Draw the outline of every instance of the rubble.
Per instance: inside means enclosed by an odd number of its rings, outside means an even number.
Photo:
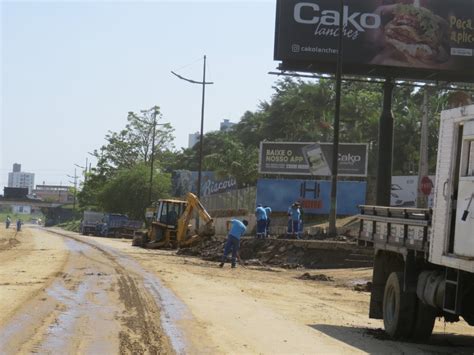
[[[258,263],[258,266],[270,265],[290,269],[306,268],[313,269],[361,267],[371,267],[373,256],[371,251],[357,246],[356,244],[348,241],[287,240],[281,239],[270,239],[260,240],[246,237],[241,240],[240,256],[247,266]],[[225,237],[214,237],[202,241],[193,247],[179,250],[177,254],[192,256],[196,256],[209,261],[219,261],[222,256],[225,242]]]

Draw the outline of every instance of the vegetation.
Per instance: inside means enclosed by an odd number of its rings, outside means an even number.
[[[96,168],[89,174],[78,195],[79,204],[82,208],[91,207],[110,212],[124,213],[134,218],[142,217],[148,201],[151,161],[154,160],[153,182],[151,191],[152,201],[171,194],[171,172],[179,169],[198,170],[198,145],[190,149],[173,150],[173,129],[169,124],[159,125],[153,137],[153,117],[154,112],[158,121],[162,118],[157,105],[152,110],[138,114],[129,111],[125,128],[119,132],[110,132],[105,136],[106,143],[94,153],[98,161]],[[332,142],[335,90],[333,80],[322,79],[312,82],[287,78],[276,81],[274,88],[274,93],[269,102],[262,101],[255,112],[246,111],[238,123],[228,132],[216,131],[205,134],[203,141],[203,169],[215,171],[221,177],[234,176],[240,186],[254,185],[258,177],[258,149],[261,141],[289,141]],[[340,142],[369,143],[369,178],[375,174],[377,155],[378,126],[382,102],[382,88],[380,83],[354,82],[344,82],[341,109],[341,125]],[[406,86],[395,88],[393,104],[395,123],[394,141],[395,147],[393,166],[393,175],[407,175],[416,173],[419,159],[420,131],[420,122],[422,115],[423,89]],[[430,173],[435,171],[439,113],[447,104],[447,94],[441,90],[430,94],[429,145]],[[154,137],[155,143],[154,155],[151,148]]]

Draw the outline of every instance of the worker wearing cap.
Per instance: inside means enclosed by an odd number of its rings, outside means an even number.
[[[240,246],[240,242],[241,236],[245,233],[248,222],[246,219],[241,221],[236,219],[231,219],[231,227],[225,244],[224,251],[220,265],[221,269],[223,267],[229,253],[232,252],[232,268],[236,268],[236,260]]]
[[[265,210],[260,203],[259,205],[258,203],[255,213],[257,225],[256,227],[257,231],[256,235],[257,239],[262,239],[265,237],[266,233],[267,219],[267,215]]]

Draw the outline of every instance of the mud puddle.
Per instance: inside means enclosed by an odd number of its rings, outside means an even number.
[[[192,315],[186,305],[180,300],[176,296],[173,292],[166,288],[156,276],[142,268],[136,261],[114,249],[97,243],[92,240],[83,241],[79,240],[72,236],[55,231],[50,231],[66,237],[65,241],[68,247],[74,252],[89,256],[91,249],[104,253],[109,260],[113,260],[124,271],[129,275],[137,276],[141,281],[156,305],[159,306],[161,326],[165,334],[168,338],[174,351],[179,354],[186,353],[187,345],[187,340],[183,332],[178,325],[180,321],[192,319]],[[134,297],[134,295],[121,294],[121,298],[127,298]],[[119,284],[129,283],[130,279]],[[149,329],[144,330],[149,332]]]

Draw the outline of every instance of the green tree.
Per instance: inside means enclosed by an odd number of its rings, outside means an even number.
[[[130,217],[136,219],[143,219],[146,207],[148,207],[149,179],[149,166],[144,163],[140,163],[129,169],[120,169],[112,179],[106,181],[97,195],[97,201],[98,205],[102,210],[110,212],[126,214]],[[161,173],[158,169],[154,174],[152,189],[152,200],[155,201],[160,198],[164,198],[169,197],[169,193],[171,186],[171,178],[169,174]]]

